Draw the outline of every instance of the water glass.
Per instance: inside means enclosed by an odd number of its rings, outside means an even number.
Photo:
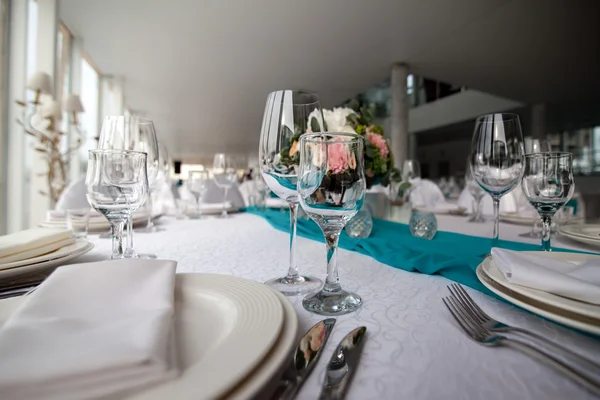
[[[485,222],[482,211],[482,200],[485,194],[485,192],[479,185],[475,180],[471,172],[470,161],[470,157],[467,164],[465,176],[465,185],[468,191],[471,195],[473,199],[473,208],[471,217],[468,220],[468,222],[480,223]]]
[[[135,210],[144,204],[148,193],[147,164],[147,154],[141,152],[121,150],[90,150],[86,179],[86,194],[88,201],[92,207],[105,216],[111,225],[112,231],[112,250],[111,259],[125,258],[123,244],[123,231],[125,224]]]
[[[356,238],[365,238],[369,237],[373,227],[373,219],[369,209],[365,206],[346,224],[345,229],[346,233],[351,237]]]
[[[546,153],[529,154],[525,155],[525,170],[522,183],[523,192],[529,201],[537,211],[542,220],[542,238],[541,251],[551,251],[551,242],[550,244],[552,219],[556,212],[562,208],[570,199],[574,191],[574,185],[572,169],[572,154],[561,152],[550,152]]]
[[[477,118],[473,137],[470,158],[470,169],[474,180],[493,198],[494,216],[494,229],[492,247],[498,247],[499,233],[499,205],[501,197],[516,187],[521,180],[523,172],[523,139],[519,117],[515,114],[503,114],[499,113],[487,115]]]
[[[86,238],[87,236],[89,227],[90,209],[86,208],[81,209],[70,209],[66,211],[66,218],[67,228],[72,230],[74,238]]]
[[[300,136],[300,156],[297,188],[301,206],[311,219],[317,223],[324,234],[327,251],[327,275],[324,285],[320,291],[310,294],[302,300],[304,308],[317,314],[337,316],[357,310],[363,302],[359,295],[345,290],[341,287],[338,274],[337,255],[339,236],[346,223],[360,210],[364,202],[366,187],[363,156],[363,137],[357,134],[343,133],[316,133]]]
[[[428,212],[414,211],[411,215],[410,221],[409,223],[410,231],[413,236],[430,240],[433,239],[437,231],[437,221],[436,217],[434,213]]]
[[[224,197],[222,207],[221,218],[228,218],[227,205],[227,197],[228,191],[237,181],[237,172],[235,162],[231,156],[223,153],[219,153],[214,155],[213,166],[213,170],[212,170],[215,183],[217,186],[224,190]]]
[[[202,217],[202,213],[201,209],[202,201],[208,189],[209,175],[207,171],[190,171],[188,175],[187,185],[190,192],[194,195],[196,202],[196,214],[191,218],[199,219]]]

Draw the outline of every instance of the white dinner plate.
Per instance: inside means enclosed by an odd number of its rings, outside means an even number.
[[[88,252],[94,247],[94,244],[84,239],[77,239],[75,243],[64,247],[54,252],[50,253],[30,259],[8,264],[7,265],[15,264],[14,266],[4,267],[9,269],[0,270],[0,279],[4,280],[17,277],[19,276],[43,272],[61,265],[65,262]]]
[[[500,212],[499,217],[500,221],[515,224],[522,225],[526,225],[530,226],[534,224],[535,220],[541,223],[540,217],[536,215],[528,214],[521,214],[514,212]],[[573,222],[582,221],[582,217],[578,216],[575,216],[570,218],[569,222]],[[563,220],[559,219],[559,224],[562,224]]]
[[[578,301],[535,289],[509,283],[493,262],[492,258],[488,257],[478,266],[476,272],[479,279],[486,287],[499,296],[512,303],[532,312],[565,325],[596,334],[600,334],[600,306]],[[532,254],[576,263],[591,258],[600,257],[594,255],[574,253],[550,252],[525,252]]]
[[[597,247],[600,246],[600,225],[594,224],[572,224],[570,225],[559,226],[559,229],[562,234],[569,239]]]
[[[274,346],[283,328],[284,316],[283,306],[277,295],[267,286],[256,282],[231,276],[211,274],[177,274],[175,291],[175,325],[177,352],[182,372],[178,379],[137,394],[130,398],[140,400],[161,399],[194,400],[219,398],[231,390],[255,369]]]
[[[452,206],[440,208],[430,207],[416,207],[415,210],[423,212],[429,212],[440,215],[467,215],[467,209],[464,207],[457,206]]]
[[[289,361],[298,339],[298,317],[293,305],[280,293],[258,283],[230,276],[198,273],[194,274],[177,274],[176,287],[175,316],[177,336],[177,349],[183,369],[181,376],[176,380],[134,395],[129,399],[171,399],[175,400],[221,398],[235,400],[248,399],[257,395],[271,381],[283,372],[282,366]],[[23,302],[25,296],[0,300],[0,327]],[[241,312],[252,309],[246,319],[249,323],[255,318],[254,328],[245,332],[232,328]],[[276,318],[274,314],[268,314],[262,299],[263,294],[267,297],[271,313],[277,306],[281,314],[281,329],[270,330]],[[259,295],[251,295],[258,286],[266,289],[270,294],[261,289]],[[258,332],[255,327],[268,334],[261,339],[257,336]],[[259,314],[271,320],[270,324],[264,324],[265,320]],[[242,367],[239,362],[251,360]],[[266,347],[266,352],[252,347],[257,346],[262,349]],[[235,294],[235,300],[228,295]],[[247,305],[239,304],[240,300]]]
[[[88,232],[97,232],[108,231],[110,228],[110,224],[106,218],[102,217],[94,217],[89,219],[88,228]],[[49,228],[67,228],[67,224],[65,220],[47,220],[40,223],[39,226]],[[147,220],[147,216],[143,214],[134,214],[133,219],[133,223],[134,227],[137,227],[145,225]]]

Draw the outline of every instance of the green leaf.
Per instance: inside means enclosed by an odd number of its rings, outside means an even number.
[[[289,138],[291,141],[292,137],[293,139],[294,133],[287,125],[283,125],[282,130],[283,128],[284,137]]]
[[[399,185],[399,190],[400,190],[404,191],[408,189],[412,186],[410,182],[404,182]]]
[[[367,157],[371,158],[375,158],[376,154],[376,153],[372,146],[367,146],[365,150],[365,153]]]
[[[310,123],[312,132],[322,132],[321,127],[316,118],[313,116],[311,119]]]
[[[390,175],[388,174],[386,174],[381,177],[380,176],[380,181],[381,185],[386,186],[388,186],[390,183]]]

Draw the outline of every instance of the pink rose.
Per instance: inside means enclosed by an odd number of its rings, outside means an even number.
[[[347,170],[352,163],[356,168],[356,161],[350,151],[349,147],[347,143],[331,144],[328,147],[328,169],[334,173],[341,173]],[[343,138],[336,138],[335,141],[343,141]]]
[[[367,131],[366,135],[366,139],[377,147],[382,158],[387,158],[389,151],[388,145],[386,139],[381,135],[368,131]]]

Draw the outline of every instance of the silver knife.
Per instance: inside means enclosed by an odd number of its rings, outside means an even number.
[[[298,392],[318,361],[321,354],[334,327],[336,320],[332,318],[328,318],[319,322],[310,329],[301,339],[293,354],[293,358],[285,370],[272,399],[285,400],[293,399]]]
[[[367,328],[363,326],[352,331],[347,335],[344,338],[337,347],[332,356],[326,368],[326,372],[325,381],[320,395],[319,400],[340,400],[344,398],[358,365],[363,346]]]

